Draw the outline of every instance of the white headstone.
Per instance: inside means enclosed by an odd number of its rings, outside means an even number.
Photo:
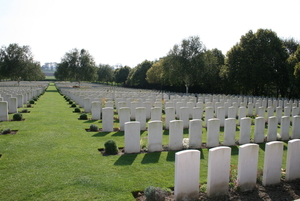
[[[166,129],[169,129],[169,125],[170,121],[175,120],[175,108],[173,107],[167,107],[165,110],[166,115],[165,116],[165,125]]]
[[[150,121],[148,124],[148,150],[149,152],[162,151],[162,121]]]
[[[294,116],[292,122],[292,139],[300,139],[300,116]]]
[[[240,133],[239,144],[245,144],[250,142],[250,138],[251,124],[251,118],[247,117],[245,117],[241,119],[240,129]]]
[[[236,119],[234,118],[229,118],[225,120],[224,136],[224,140],[223,144],[226,146],[231,146],[235,145],[236,126]]]
[[[275,116],[271,116],[273,117],[269,117],[268,120],[268,128],[267,141],[276,141],[277,139],[277,120]]]
[[[92,120],[100,120],[101,118],[101,109],[102,109],[101,107],[102,105],[100,101],[93,101],[92,104],[91,110],[92,116]]]
[[[125,143],[124,152],[127,153],[139,153],[140,151],[140,123],[135,121],[132,122],[126,122],[125,125],[125,129],[124,133]]]
[[[1,102],[0,103],[0,121],[6,121],[10,120],[8,118],[8,103],[5,101]]]
[[[219,146],[219,142],[220,128],[220,123],[219,119],[213,118],[214,119],[209,119],[207,125],[207,141],[206,143],[207,147],[214,147]]]
[[[207,196],[212,197],[220,195],[228,194],[229,184],[230,161],[231,157],[231,148],[222,146],[220,147],[213,148],[209,150],[208,163],[207,184]]]
[[[289,140],[290,135],[289,137],[290,123],[290,117],[285,116],[281,117],[280,134],[280,135],[283,141]]]
[[[137,107],[136,109],[135,120],[139,122],[140,122],[140,130],[146,130],[146,109],[143,107]]]
[[[111,107],[107,108],[103,108],[102,111],[102,127],[103,125],[102,131],[105,132],[112,132],[113,130],[113,108],[109,108]]]
[[[254,142],[257,143],[263,143],[264,141],[264,139],[265,135],[264,137],[265,122],[264,117],[256,117],[255,120],[254,137]]]
[[[194,119],[189,121],[189,148],[200,149],[202,144],[202,120],[198,119]]]
[[[193,200],[198,199],[199,193],[199,185],[200,163],[200,151],[196,150],[185,150],[183,151],[177,152],[175,155],[175,167],[174,192],[175,200]]]
[[[244,144],[239,147],[238,164],[238,173],[237,177],[238,185],[242,191],[247,191],[251,190],[255,188],[257,176],[258,156],[259,146],[256,144]]]
[[[264,162],[263,177],[262,182],[264,186],[269,185],[277,184],[280,183],[281,173],[282,160],[283,150],[283,142],[275,141],[267,143],[266,142],[265,151]]]
[[[124,131],[124,129],[125,123],[130,121],[130,108],[128,107],[120,107],[119,110],[119,117],[120,131]]]
[[[300,178],[300,173],[299,169],[300,165],[300,140],[298,139],[293,139],[295,140],[290,140],[288,143],[287,159],[286,164],[286,173],[285,180],[292,180]]]
[[[171,120],[169,126],[170,126],[169,135],[169,150],[181,150],[183,147],[182,141],[183,139],[183,121],[181,120]]]

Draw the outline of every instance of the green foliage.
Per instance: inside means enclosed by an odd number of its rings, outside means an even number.
[[[147,87],[148,83],[146,79],[146,74],[148,70],[152,66],[153,62],[146,60],[139,64],[135,67],[135,68],[131,70],[128,76],[127,84],[131,85],[132,86]]]
[[[59,80],[75,80],[80,83],[82,81],[93,81],[97,80],[97,69],[95,64],[94,59],[89,53],[89,52],[83,49],[79,50],[75,48],[68,52],[62,57],[61,61],[58,65],[56,72],[54,74],[55,78]]]
[[[155,195],[156,187],[152,186],[149,186],[145,188],[144,193],[145,196],[147,201],[149,200],[150,201],[150,200],[153,201],[155,200]]]
[[[69,101],[69,104],[73,104],[73,101]]]
[[[80,108],[76,108],[75,107],[74,112],[79,113],[81,112]]]
[[[9,128],[5,129],[2,131],[2,134],[9,134],[11,131],[11,129]]]
[[[277,94],[271,94],[272,91],[280,92],[281,96],[285,96],[289,85],[288,74],[286,63],[286,59],[288,58],[288,54],[284,46],[282,41],[275,32],[267,29],[258,29],[255,34],[251,30],[243,36],[241,37],[240,42],[228,51],[227,56],[226,64],[228,67],[228,80],[231,82],[228,84],[235,87],[233,93],[249,94],[257,96],[263,95],[268,96],[279,95]],[[275,88],[272,90],[271,86]]]
[[[36,102],[34,100],[30,100],[29,102],[30,104],[34,104]]]
[[[91,124],[90,127],[90,131],[98,131],[99,129],[99,127],[97,125],[93,124]]]
[[[28,111],[28,109],[22,109],[21,112],[23,113],[27,113]]]
[[[105,153],[114,155],[118,153],[118,149],[117,145],[115,141],[110,139],[111,140],[107,140],[104,145],[105,149]]]
[[[87,114],[84,113],[80,115],[79,119],[82,120],[87,120],[88,118]]]
[[[21,121],[23,117],[24,116],[20,113],[17,113],[13,115],[13,120],[16,121]]]
[[[113,68],[107,64],[106,65],[104,64],[100,64],[97,70],[98,80],[98,81],[103,82],[111,82],[113,81],[114,73]]]
[[[170,195],[171,191],[170,189],[164,189],[157,187],[149,186],[145,188],[144,193],[145,196],[147,201],[164,201],[167,196]]]
[[[77,106],[74,102],[71,106],[73,108],[75,108]]]
[[[204,62],[202,56],[205,50],[205,46],[204,45],[198,36],[192,36],[187,39],[183,39],[180,45],[174,45],[167,55],[166,60],[164,67],[164,72],[169,75],[167,76],[171,85],[175,85],[179,86],[184,85],[186,88],[186,92],[188,92],[188,87],[194,85],[200,78],[202,70],[203,72]]]
[[[121,83],[125,84],[126,81],[130,71],[131,71],[131,68],[127,66],[119,68],[114,71],[115,81],[117,83]]]
[[[17,80],[19,84],[20,80],[40,80],[45,78],[45,76],[41,69],[40,63],[35,61],[34,60],[33,55],[29,46],[20,46],[17,44],[11,44],[7,47],[3,46],[0,50],[0,71],[1,77],[6,78],[8,78],[12,80]]]

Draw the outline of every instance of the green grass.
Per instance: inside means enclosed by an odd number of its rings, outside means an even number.
[[[101,121],[83,120],[78,120],[79,114],[71,112],[74,110],[56,90],[55,86],[51,84],[44,95],[37,101],[33,108],[28,109],[32,112],[23,114],[25,121],[17,122],[0,122],[0,129],[10,128],[19,132],[15,135],[0,135],[0,142],[0,177],[0,200],[106,200],[134,200],[131,191],[144,190],[147,186],[170,187],[174,186],[174,170],[175,152],[169,152],[138,154],[129,154],[118,156],[103,156],[98,152],[98,148],[104,148],[105,141],[109,139],[115,140],[120,148],[124,146],[124,132],[86,132],[84,128],[89,128],[90,124],[96,124],[101,128]],[[208,149],[201,150],[200,177],[201,184],[206,182]],[[238,155],[238,147],[233,145],[231,163],[237,165]],[[261,144],[259,154],[259,168],[263,167],[264,144]],[[163,132],[163,144],[168,144],[168,131]],[[206,142],[206,128],[203,128],[203,141]],[[146,131],[141,132],[141,138],[148,136]],[[285,169],[286,148],[284,152],[283,166]],[[186,128],[184,137],[188,137],[188,132]],[[114,127],[118,127],[118,122],[116,121]]]

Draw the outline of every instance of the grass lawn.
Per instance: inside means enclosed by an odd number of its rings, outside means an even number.
[[[130,191],[143,190],[150,185],[160,187],[174,187],[174,168],[175,152],[168,152],[141,154],[130,154],[118,156],[103,156],[98,152],[98,148],[104,148],[105,140],[114,139],[120,148],[124,146],[124,132],[86,132],[84,128],[89,128],[90,124],[96,124],[101,128],[101,121],[78,120],[79,114],[71,112],[74,110],[57,91],[52,83],[45,94],[41,96],[34,107],[29,109],[32,112],[23,114],[25,121],[17,122],[0,122],[0,129],[10,128],[19,132],[15,135],[0,135],[0,170],[0,200],[114,200],[134,200]],[[201,154],[200,180],[202,184],[206,182],[208,149],[202,149]],[[232,151],[232,164],[236,166],[238,157],[238,146],[233,146]],[[263,168],[264,144],[260,144],[259,168]],[[168,132],[164,130],[163,143],[168,144]],[[286,147],[285,143],[283,165],[285,169]],[[147,131],[141,132],[141,137],[147,137]],[[204,142],[206,138],[206,129],[203,128]],[[189,137],[186,129],[184,137]]]

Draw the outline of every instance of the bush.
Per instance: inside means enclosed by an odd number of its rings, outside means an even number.
[[[17,113],[13,115],[13,120],[16,121],[21,121],[23,116],[22,115],[21,113]]]
[[[107,140],[104,145],[105,147],[105,153],[110,154],[117,154],[118,152],[118,148],[115,141],[113,140]]]
[[[28,102],[27,107],[30,108],[31,106],[30,102],[29,104]]]
[[[69,104],[73,104],[73,101],[69,101]]]
[[[2,134],[9,134],[11,132],[10,128],[6,128],[8,129],[4,129],[2,132]]]
[[[145,188],[144,193],[145,196],[147,201],[154,201],[155,199],[155,195],[156,187],[152,186],[149,186]]]
[[[76,108],[75,107],[74,112],[79,113],[81,112],[80,108]]]
[[[99,129],[99,127],[97,125],[93,124],[91,124],[90,127],[90,131],[98,131]]]
[[[36,102],[34,100],[30,100],[29,102],[30,104],[34,104]]]
[[[76,104],[74,103],[70,106],[72,107],[76,107]]]
[[[27,113],[28,111],[28,109],[22,109],[21,112],[23,113]]]
[[[149,186],[145,188],[144,194],[145,196],[147,201],[164,201],[167,196],[170,195],[171,191],[170,189],[162,189],[158,187]]]
[[[88,119],[87,114],[81,114],[79,118],[79,119],[83,120],[87,120]]]

